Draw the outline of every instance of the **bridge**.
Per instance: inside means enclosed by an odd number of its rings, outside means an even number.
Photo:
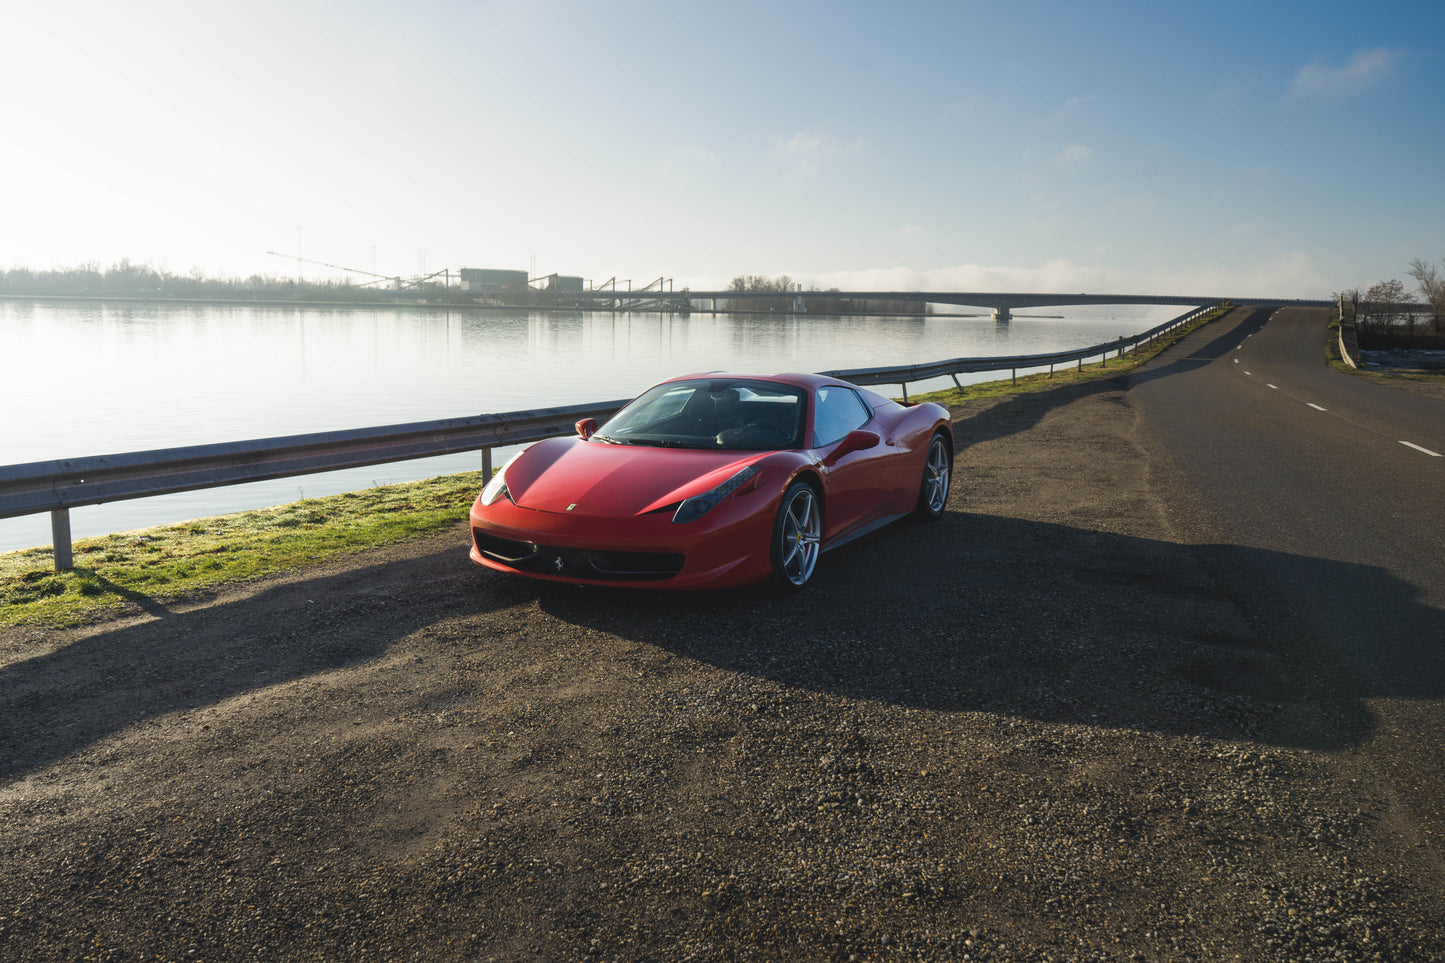
[[[954,291],[816,291],[777,292],[755,291],[693,291],[684,289],[669,296],[673,299],[695,301],[739,300],[793,297],[795,311],[805,313],[807,299],[874,301],[907,301],[991,308],[994,321],[1009,322],[1015,309],[1062,306],[1134,304],[1202,306],[1228,301],[1236,305],[1255,306],[1334,307],[1334,299],[1316,300],[1288,298],[1253,298],[1214,296],[1149,295],[1129,294],[960,292]]]

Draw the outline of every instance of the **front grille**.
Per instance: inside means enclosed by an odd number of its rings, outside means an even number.
[[[630,552],[587,552],[587,560],[594,570],[603,577],[623,579],[653,579],[674,577],[681,569],[685,559],[683,554]]]
[[[542,545],[504,538],[474,529],[474,539],[479,552],[489,558],[522,572],[614,581],[638,581],[661,580],[676,576],[683,567],[685,556],[679,553],[667,553],[585,550]]]
[[[539,547],[532,543],[503,538],[474,528],[473,534],[475,543],[480,553],[500,562],[511,565],[524,561],[537,553]]]

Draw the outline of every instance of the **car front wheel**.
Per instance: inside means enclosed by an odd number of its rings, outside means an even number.
[[[803,588],[812,576],[821,548],[821,509],[815,490],[805,481],[799,480],[792,483],[783,495],[773,533],[771,546],[772,578],[774,583],[786,589],[795,590]]]

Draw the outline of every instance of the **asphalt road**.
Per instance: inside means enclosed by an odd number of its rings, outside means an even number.
[[[1329,312],[1309,309],[1240,311],[1226,326],[1209,326],[1164,359],[1134,375],[1130,392],[1197,508],[1183,527],[1191,531],[1212,574],[1273,644],[1296,655],[1297,672],[1313,677],[1285,680],[1315,693],[1313,708],[1290,716],[1296,743],[1351,747],[1341,758],[1388,792],[1398,830],[1439,873],[1445,866],[1445,748],[1445,456],[1445,401],[1330,369],[1321,358]]]

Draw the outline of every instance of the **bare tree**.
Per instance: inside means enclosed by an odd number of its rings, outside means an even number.
[[[1403,308],[1408,302],[1405,296],[1403,283],[1395,279],[1375,283],[1366,291],[1361,307],[1362,317],[1356,321],[1372,335],[1387,334],[1399,322],[1405,319],[1407,313]]]
[[[1361,292],[1357,287],[1336,292],[1335,296],[1340,306],[1341,314],[1352,322],[1357,320],[1356,316],[1359,303],[1362,298]]]
[[[797,285],[788,275],[781,275],[775,278],[758,275],[745,275],[733,277],[729,290],[743,292],[775,292],[782,294],[795,291]],[[790,297],[737,299],[737,304],[732,306],[735,309],[774,312],[787,312],[792,310],[794,300]]]
[[[1435,265],[1420,258],[1414,258],[1410,264],[1410,275],[1416,280],[1421,294],[1431,306],[1433,317],[1433,328],[1436,335],[1445,333],[1445,277],[1441,277]]]
[[[737,291],[782,292],[792,291],[796,285],[788,275],[781,275],[775,278],[758,275],[743,275],[732,278],[730,290]]]

